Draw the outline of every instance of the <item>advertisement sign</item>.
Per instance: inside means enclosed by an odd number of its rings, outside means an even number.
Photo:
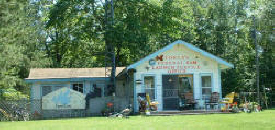
[[[159,55],[149,60],[149,65],[150,65],[152,70],[164,70],[168,72],[166,73],[186,73],[186,70],[196,70],[201,69],[201,67],[196,59],[191,59],[189,56],[185,55]]]

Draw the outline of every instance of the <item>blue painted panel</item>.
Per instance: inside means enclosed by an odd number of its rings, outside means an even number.
[[[146,61],[149,61],[149,59],[153,58],[160,54],[161,53],[166,51],[172,49],[174,45],[179,44],[185,45],[188,48],[196,52],[198,52],[205,56],[210,58],[213,59],[219,63],[229,67],[229,68],[233,68],[234,66],[234,65],[223,60],[223,59],[212,54],[200,49],[193,45],[189,43],[187,43],[181,40],[177,40],[179,41],[176,41],[170,44],[162,49],[161,49],[158,51],[152,54],[151,54],[137,62],[127,67],[127,69],[135,68]]]

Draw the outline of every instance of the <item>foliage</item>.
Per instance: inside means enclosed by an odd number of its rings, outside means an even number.
[[[274,78],[275,68],[275,62],[274,57],[275,53],[273,41],[274,37],[272,23],[272,1],[266,0],[258,0],[254,1],[244,0],[235,0],[231,1],[221,0],[197,0],[193,1],[185,0],[115,0],[114,5],[114,34],[111,38],[116,50],[116,61],[117,66],[126,66],[135,62],[147,55],[176,40],[180,39],[190,43],[227,60],[235,65],[235,67],[222,73],[222,78],[223,94],[233,91],[255,91],[255,81],[256,77],[255,66],[255,51],[254,36],[257,36],[258,42],[262,51],[259,56],[260,60],[260,82],[261,88],[272,88],[275,90]],[[5,0],[1,2],[0,11],[0,47],[1,56],[0,65],[5,67],[1,68],[0,83],[0,87],[5,89],[13,86],[19,90],[20,86],[25,86],[21,80],[27,76],[30,67],[101,67],[105,65],[104,56],[105,45],[104,38],[105,29],[104,4],[102,0],[59,0],[55,1],[49,0],[43,0],[31,1],[25,0],[15,3],[15,0]],[[256,25],[254,28],[253,14],[256,18]],[[257,34],[252,34],[255,27],[258,32]]]
[[[28,95],[24,94],[21,92],[11,88],[7,89],[2,92],[2,97],[7,100],[16,100],[23,99],[27,99],[30,97]]]
[[[1,56],[0,63],[0,98],[6,97],[2,94],[8,94],[3,92],[5,91],[15,89],[22,92],[26,94],[29,92],[27,87],[22,78],[28,77],[28,72],[30,67],[43,67],[49,64],[49,60],[44,58],[44,53],[38,45],[36,40],[38,39],[38,35],[36,32],[36,26],[32,25],[34,24],[32,20],[31,11],[28,1],[23,0],[21,1],[9,0],[5,0],[0,2],[0,58]],[[20,93],[19,91],[14,93]]]

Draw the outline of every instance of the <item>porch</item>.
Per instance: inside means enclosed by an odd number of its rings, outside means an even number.
[[[213,86],[212,75],[203,75],[199,76],[197,75],[195,79],[193,74],[168,74],[166,75],[160,75],[158,79],[162,78],[161,79],[161,86],[157,85],[156,76],[147,75],[142,77],[144,80],[144,85],[142,85],[141,93],[138,93],[137,96],[145,98],[145,93],[150,95],[150,100],[158,102],[159,111],[182,110],[193,110],[212,109],[218,110],[220,108],[217,102],[216,103],[215,105],[209,104],[211,101],[211,94],[215,93],[216,102],[221,98],[220,93],[215,90]],[[199,81],[200,83],[196,82]]]
[[[165,110],[163,111],[154,111],[150,112],[150,115],[155,116],[165,116],[180,115],[196,115],[211,114],[228,114],[233,113],[228,111],[224,112],[226,111],[214,110],[185,110],[181,111],[177,110]]]

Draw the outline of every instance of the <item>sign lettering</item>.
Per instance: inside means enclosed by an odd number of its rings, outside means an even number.
[[[201,69],[201,67],[198,62],[198,61],[195,60],[190,58],[189,56],[183,55],[158,55],[160,56],[156,56],[156,64],[149,64],[151,65],[151,69],[156,70],[166,70],[168,74],[169,72],[170,74],[174,73],[186,73],[187,70],[192,70]]]

